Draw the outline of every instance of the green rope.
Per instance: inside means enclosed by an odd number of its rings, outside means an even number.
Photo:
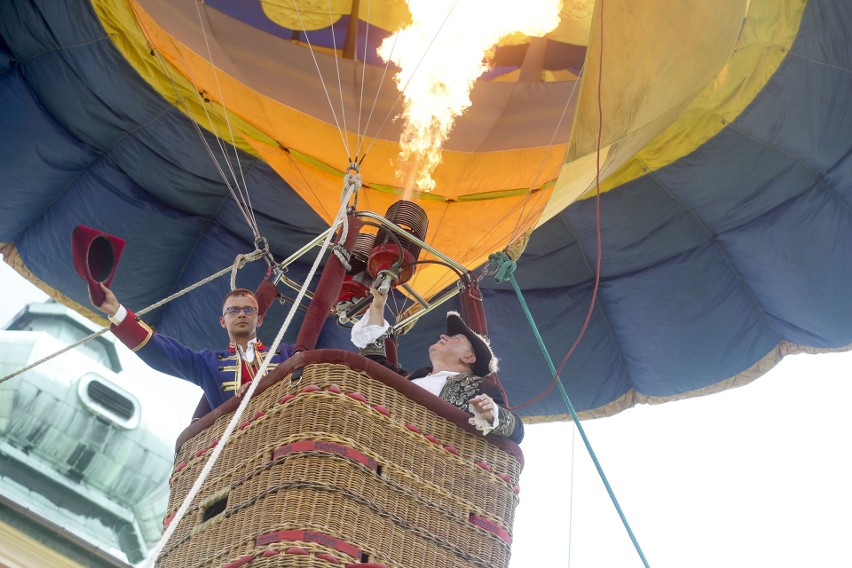
[[[556,381],[556,384],[578,430],[593,462],[617,512],[635,548],[645,567],[650,567],[639,544],[627,520],[609,483],[571,402],[534,321],[531,313],[514,276],[514,272],[517,265],[504,251],[489,255],[489,263],[496,269],[495,280],[499,283],[509,281],[514,289],[550,370]]]

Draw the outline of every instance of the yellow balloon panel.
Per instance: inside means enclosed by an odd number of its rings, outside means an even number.
[[[284,3],[278,1],[260,0],[263,12],[270,20],[283,27],[298,30],[313,30],[325,28],[337,22],[342,16],[349,15],[352,9],[352,0],[301,0]]]
[[[405,0],[366,0],[353,2],[352,0],[310,0],[286,1],[260,0],[264,14],[272,21],[285,28],[308,31],[326,28],[337,23],[342,16],[350,16],[353,11],[353,4],[357,4],[357,17],[361,20],[389,32],[393,32],[410,22],[411,17]]]
[[[723,129],[725,125],[736,119],[764,87],[788,53],[799,28],[805,4],[797,0],[752,0],[748,5],[748,11],[741,25],[741,32],[727,62],[671,124],[626,161],[621,159],[604,161],[618,168],[611,167],[600,190],[606,191],[624,184],[645,174],[668,165],[693,151]],[[560,178],[558,186],[576,184],[576,178]],[[584,197],[594,196],[591,179],[587,174],[588,185]],[[559,211],[560,203],[554,203],[551,208],[554,213]],[[551,216],[550,210],[542,218],[542,222]],[[584,112],[594,112],[587,107]]]
[[[543,224],[588,190],[590,195],[597,179],[604,180],[618,170],[652,140],[669,127],[727,64],[736,45],[749,0],[723,0],[713,3],[673,3],[662,0],[608,0],[597,5],[591,29],[591,36],[566,162],[550,203],[538,223]],[[597,157],[598,148],[605,151],[603,156]]]
[[[592,31],[592,40],[587,53],[583,82],[567,160],[593,152],[597,144],[599,128],[599,104],[603,112],[602,145],[614,144],[638,131],[671,109],[688,105],[719,72],[729,60],[737,41],[749,0],[721,0],[711,3],[674,3],[664,0],[648,0],[638,3],[633,0],[608,0],[603,6],[599,5]]]
[[[314,53],[284,41],[257,51],[262,54],[277,48],[282,56],[276,60],[238,60],[213,38],[199,38],[182,31],[186,43],[176,40],[171,29],[158,24],[165,14],[150,15],[139,6],[135,13],[151,44],[197,91],[214,100],[287,149],[294,149],[336,169],[344,169],[349,159],[369,149],[370,183],[403,187],[406,171],[397,174],[400,126],[390,119],[399,111],[397,90],[387,82],[376,92],[383,78],[381,69],[362,68],[362,64]],[[486,85],[473,91],[474,108],[459,120],[443,152],[443,163],[435,173],[439,194],[449,199],[476,193],[524,189],[547,182],[557,169],[565,148],[559,144],[548,146],[558,125],[542,118],[548,108],[558,113],[574,83],[559,85]],[[362,91],[379,93],[375,110],[362,107]],[[381,137],[366,139],[359,151],[355,129],[372,133],[382,127]],[[339,84],[324,84],[315,67],[324,77],[345,76]],[[560,126],[566,140],[570,120]],[[193,117],[205,127],[206,116]],[[373,114],[371,126],[366,124],[368,111]],[[206,53],[196,51],[204,44]],[[269,68],[272,73],[258,73]]]
[[[496,199],[447,200],[430,195],[411,196],[407,199],[417,202],[425,211],[429,219],[429,228],[425,242],[472,270],[485,262],[490,254],[503,248],[512,240],[533,226],[543,204],[548,201],[550,189],[532,192],[526,191]],[[329,172],[310,162],[300,159],[284,149],[259,144],[254,147],[259,155],[281,175],[318,214],[330,221],[337,211],[343,186],[342,174]],[[420,267],[411,284],[419,294],[427,298],[449,285],[456,277],[445,268],[425,265]],[[383,215],[392,204],[406,196],[400,191],[391,191],[364,186],[360,192],[358,206],[359,210],[369,210]],[[421,260],[430,258],[425,252]]]

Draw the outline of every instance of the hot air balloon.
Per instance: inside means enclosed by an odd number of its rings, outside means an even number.
[[[509,37],[494,48],[490,68],[473,87],[471,108],[456,121],[434,174],[436,189],[412,194],[431,221],[426,241],[473,271],[491,254],[529,235],[515,274],[547,347],[558,360],[578,337],[591,305],[590,322],[562,374],[580,416],[605,416],[640,402],[659,402],[721,390],[754,379],[791,351],[841,349],[852,344],[849,249],[852,244],[849,113],[852,9],[844,1],[730,0],[700,6],[608,0],[564,3],[559,26],[543,38]],[[127,241],[113,287],[124,302],[138,310],[232,264],[236,255],[266,244],[276,260],[288,257],[326,229],[338,206],[344,174],[356,163],[363,183],[357,207],[381,214],[408,189],[398,170],[400,96],[375,48],[411,18],[402,2],[298,2],[293,9],[274,2],[213,0],[201,4],[143,0],[118,3],[99,1],[62,3],[17,1],[0,5],[1,172],[3,213],[0,230],[4,259],[59,300],[90,316],[85,284],[76,277],[68,253],[69,234],[82,223]],[[503,362],[500,376],[512,403],[519,404],[543,392],[552,378],[509,285],[482,278],[491,339]],[[213,312],[228,284],[223,277],[147,315],[146,321],[195,348],[222,342],[219,328],[196,316]],[[442,325],[441,314],[429,314],[402,340],[401,360],[409,366]],[[414,291],[428,299],[453,283],[453,273],[424,264],[410,282]],[[565,418],[563,402],[555,394],[519,411],[531,421]],[[330,319],[318,345],[346,348],[349,333]],[[239,284],[254,287],[268,267],[257,261],[239,272]],[[304,279],[310,260],[291,263],[287,278]],[[276,304],[266,321],[284,312]]]

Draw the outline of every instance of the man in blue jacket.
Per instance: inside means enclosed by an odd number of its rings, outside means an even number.
[[[111,331],[121,342],[133,351],[148,365],[155,370],[181,378],[201,387],[212,410],[231,398],[242,395],[240,388],[255,379],[258,371],[266,359],[271,357],[267,372],[292,355],[292,347],[283,343],[273,355],[257,338],[257,330],[263,320],[263,315],[259,313],[257,300],[251,290],[239,288],[228,293],[224,298],[219,324],[228,332],[230,343],[227,349],[219,351],[206,350],[196,351],[185,346],[175,339],[155,332],[132,312],[123,307],[111,290],[100,282],[105,301],[95,307],[106,314],[111,322]]]

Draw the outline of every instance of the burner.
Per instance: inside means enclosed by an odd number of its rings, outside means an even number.
[[[381,228],[376,235],[373,248],[367,263],[367,268],[371,276],[377,277],[383,272],[395,275],[393,285],[400,285],[410,280],[416,269],[415,263],[420,253],[420,247],[412,242],[385,229]],[[385,218],[405,231],[423,241],[428,227],[428,219],[424,210],[414,202],[401,200],[394,203],[386,212]]]

